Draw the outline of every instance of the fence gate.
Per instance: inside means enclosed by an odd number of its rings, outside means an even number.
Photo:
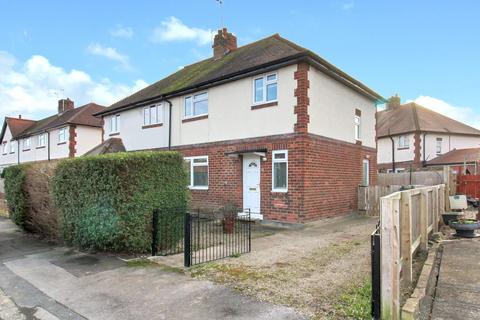
[[[159,255],[170,255],[184,253],[184,265],[188,267],[195,265],[228,257],[240,255],[251,251],[251,222],[250,212],[239,215],[226,214],[222,212],[203,214],[199,212],[190,212],[183,210],[163,212],[154,209],[152,219],[152,256]]]
[[[371,311],[372,319],[380,319],[381,313],[381,273],[380,256],[381,252],[380,243],[380,221],[375,230],[371,235],[371,281],[372,285],[371,304]]]
[[[251,251],[251,227],[250,212],[240,216],[234,215],[226,215],[221,212],[212,214],[205,214],[203,215],[199,213],[189,214],[185,224],[185,240],[184,263],[186,267],[237,255]]]
[[[480,199],[480,175],[464,175],[460,174],[458,175],[457,176],[457,193],[460,194],[464,194],[470,197]]]

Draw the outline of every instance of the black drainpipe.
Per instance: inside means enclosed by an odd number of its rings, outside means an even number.
[[[167,99],[164,100],[169,104],[169,115],[168,132],[168,150],[171,150],[171,141],[172,123],[172,103]]]
[[[395,164],[395,147],[394,140],[392,136],[389,136],[390,140],[391,138],[392,146],[392,170],[394,174],[395,172],[396,167]]]

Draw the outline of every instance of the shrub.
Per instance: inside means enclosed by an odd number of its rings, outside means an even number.
[[[56,169],[53,181],[54,200],[59,212],[63,237],[66,242],[84,248],[91,248],[116,251],[145,252],[151,250],[151,222],[153,209],[157,208],[162,212],[184,212],[187,207],[188,194],[187,185],[187,176],[182,156],[176,152],[135,152],[131,153],[119,153],[70,159],[61,161]],[[179,232],[176,237],[182,237]]]
[[[26,193],[24,189],[25,185],[26,177],[26,170],[29,165],[14,165],[4,169],[3,174],[5,181],[5,194],[7,202],[10,217],[14,223],[23,228],[25,226],[25,222],[27,210],[26,197]]]

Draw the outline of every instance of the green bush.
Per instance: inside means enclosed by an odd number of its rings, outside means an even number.
[[[27,165],[14,165],[4,169],[3,174],[5,180],[4,183],[5,193],[10,217],[14,223],[23,228],[25,225],[25,221],[27,214],[27,205],[25,188],[26,174]]]
[[[83,157],[61,161],[58,165],[53,178],[53,190],[54,200],[58,210],[64,240],[69,244],[81,247],[115,251],[148,252],[151,248],[151,228],[152,212],[155,207],[162,212],[185,212],[188,203],[187,175],[182,156],[176,152],[132,152]],[[179,240],[183,233],[169,235]]]

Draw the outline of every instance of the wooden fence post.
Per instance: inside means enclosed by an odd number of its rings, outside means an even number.
[[[412,281],[413,276],[412,269],[412,252],[411,248],[412,244],[412,231],[411,233],[412,226],[411,197],[412,191],[406,191],[401,193],[401,202],[400,225],[400,232],[401,236],[400,238],[401,242],[400,246],[401,250],[401,254],[400,258],[403,259],[402,266],[402,283],[410,285]]]
[[[450,211],[450,205],[449,201],[451,178],[450,170],[448,166],[444,166],[443,169],[444,185],[445,185],[444,189],[445,209],[446,211]]]
[[[400,252],[399,243],[400,237],[399,233],[400,223],[400,207],[401,193],[395,193],[387,197],[381,199],[380,207],[381,223],[381,298],[382,296],[381,307],[382,319],[387,319],[400,320]]]
[[[433,206],[434,204],[433,211],[433,232],[438,232],[439,210],[440,204],[440,200],[439,196],[440,192],[440,188],[439,186],[435,186],[433,190]]]
[[[420,231],[421,237],[420,242],[420,246],[419,246],[421,250],[428,250],[428,223],[429,201],[429,193],[427,188],[422,188],[420,196],[421,209],[420,212]]]

